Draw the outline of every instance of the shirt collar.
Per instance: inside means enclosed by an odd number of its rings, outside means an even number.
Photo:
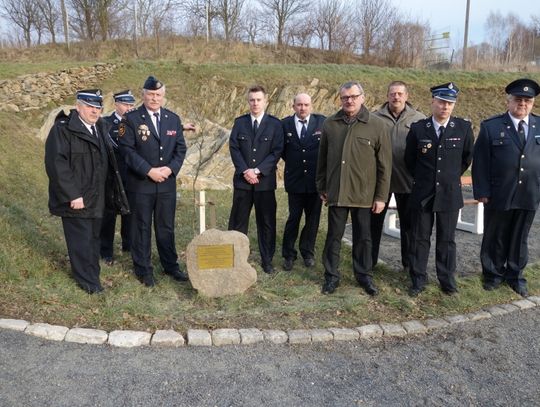
[[[256,117],[251,114],[250,114],[252,125],[255,119],[258,123],[260,125],[261,122],[265,113],[266,112],[262,112],[259,116]]]
[[[519,119],[513,116],[512,114],[508,113],[514,125],[515,129],[518,129],[519,122],[523,120],[523,121],[528,128],[529,122],[529,115],[522,119]]]
[[[306,126],[309,122],[310,116],[309,114],[305,119],[300,119],[298,116],[294,115],[295,120],[295,124],[297,124],[297,126],[300,122],[300,120],[305,120],[306,122]]]
[[[444,128],[446,129],[450,120],[450,118],[449,118],[443,123],[442,124],[437,122],[433,116],[432,117],[432,121],[434,128],[435,131],[438,135],[439,131],[439,128],[442,126],[446,127]]]

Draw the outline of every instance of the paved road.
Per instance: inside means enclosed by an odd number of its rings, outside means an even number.
[[[540,398],[540,307],[478,322],[459,325],[430,335],[415,338],[294,347],[265,345],[212,348],[153,349],[149,348],[123,349],[100,346],[50,342],[12,331],[0,330],[0,406],[308,406],[538,406]]]

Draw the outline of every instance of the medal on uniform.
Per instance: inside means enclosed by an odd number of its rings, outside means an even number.
[[[150,136],[150,131],[147,125],[145,124],[141,124],[138,129],[138,133],[141,137],[142,141],[147,141],[149,134]]]

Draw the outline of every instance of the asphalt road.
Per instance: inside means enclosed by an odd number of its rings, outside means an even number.
[[[167,349],[142,348],[126,349],[46,341],[17,332],[0,329],[0,406],[318,406],[538,406],[540,399],[540,307],[478,322],[457,325],[427,336],[396,339],[305,346],[270,345]]]

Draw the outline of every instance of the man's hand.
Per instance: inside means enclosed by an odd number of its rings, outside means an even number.
[[[158,169],[165,177],[166,180],[172,173],[172,170],[168,167],[166,166],[162,166],[164,167],[159,167]]]
[[[320,196],[320,198],[325,206],[327,203],[327,193],[321,193]]]
[[[162,173],[162,168],[167,168],[165,167],[161,167],[157,168],[151,168],[147,175],[156,183],[160,183],[164,181],[169,177],[165,175],[163,171]]]
[[[487,204],[489,202],[489,198],[487,197],[480,197],[482,198],[478,198],[478,202],[485,204]]]
[[[183,125],[183,131],[191,131],[196,132],[196,126],[192,123],[188,123]]]
[[[83,209],[85,208],[82,196],[71,201],[70,202],[70,208],[76,210]]]
[[[257,175],[255,173],[254,169],[246,169],[243,174],[244,178],[248,183],[252,185],[257,184],[259,183],[259,179]]]
[[[378,214],[382,212],[384,210],[385,206],[385,202],[379,201],[374,201],[372,207],[372,211],[374,214]]]

